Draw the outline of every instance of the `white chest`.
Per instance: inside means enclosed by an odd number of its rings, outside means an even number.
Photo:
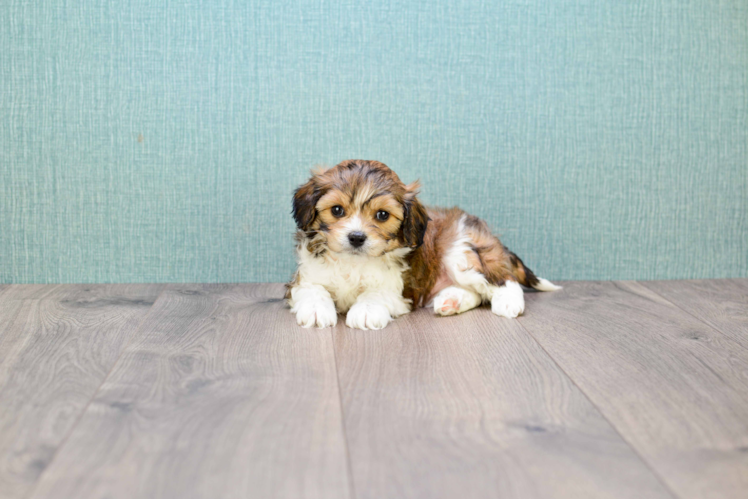
[[[403,258],[408,250],[391,252],[381,257],[375,257],[348,255],[327,255],[319,257],[314,257],[303,249],[299,255],[299,282],[321,285],[328,291],[335,301],[337,310],[344,313],[354,304],[359,295],[366,292],[382,291],[393,292],[401,296],[403,288],[403,272],[408,268]]]

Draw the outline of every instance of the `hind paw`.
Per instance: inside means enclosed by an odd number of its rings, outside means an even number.
[[[480,298],[475,292],[452,286],[450,286],[439,292],[434,299],[434,312],[439,315],[445,316],[457,314],[461,313],[478,306],[480,303]]]
[[[510,318],[515,318],[523,313],[525,305],[522,288],[517,282],[507,281],[505,285],[497,288],[494,293],[491,302],[492,312],[499,316]]]

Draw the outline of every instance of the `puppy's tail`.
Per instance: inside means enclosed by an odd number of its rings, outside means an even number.
[[[535,275],[532,270],[525,266],[521,259],[515,254],[507,250],[509,255],[513,273],[519,282],[521,284],[529,288],[533,288],[539,291],[555,291],[562,288],[543,278],[540,278]]]

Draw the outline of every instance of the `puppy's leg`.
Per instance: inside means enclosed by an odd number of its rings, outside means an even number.
[[[493,287],[493,294],[491,298],[491,308],[493,313],[499,316],[510,318],[515,318],[524,312],[525,303],[522,288],[517,282],[507,280],[503,286]]]
[[[482,302],[489,302],[493,295],[495,286],[491,285],[484,274],[478,270],[479,268],[473,261],[476,257],[474,252],[471,248],[471,242],[469,238],[463,236],[454,242],[443,260],[443,264],[451,280],[461,289],[469,291],[476,295],[478,303],[464,310],[466,310],[476,307]],[[454,287],[447,287],[437,297],[443,292]],[[435,298],[435,312],[437,303]]]
[[[331,327],[337,324],[337,312],[333,301],[328,291],[323,287],[319,285],[309,284],[295,285],[290,291],[292,308],[291,312],[296,314],[297,323],[301,326],[307,328],[315,326],[319,328]]]
[[[450,286],[440,291],[434,298],[434,310],[436,314],[444,316],[462,313],[480,305],[482,300],[479,294],[472,290],[467,289],[454,286]]]
[[[403,298],[401,293],[397,293],[389,290],[373,290],[361,294],[348,312],[346,318],[346,325],[351,328],[355,328],[364,330],[373,329],[380,329],[386,326],[395,318],[409,312],[410,308],[408,303]]]
[[[515,318],[524,312],[525,303],[522,289],[520,283],[543,290],[557,289],[554,284],[538,278],[522,263],[521,259],[504,247],[496,236],[491,234],[484,221],[464,214],[457,224],[457,236],[444,259],[444,265],[453,281],[461,287],[473,290],[480,296],[483,301],[491,303],[493,313],[508,318]]]

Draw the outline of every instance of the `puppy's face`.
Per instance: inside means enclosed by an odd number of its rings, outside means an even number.
[[[398,248],[407,247],[415,248],[422,243],[428,219],[425,209],[416,198],[418,183],[407,186],[402,183],[396,174],[385,165],[377,161],[347,160],[331,169],[317,173],[305,184],[297,189],[294,195],[293,212],[298,228],[305,233],[315,253],[326,251],[358,255],[379,256]]]

